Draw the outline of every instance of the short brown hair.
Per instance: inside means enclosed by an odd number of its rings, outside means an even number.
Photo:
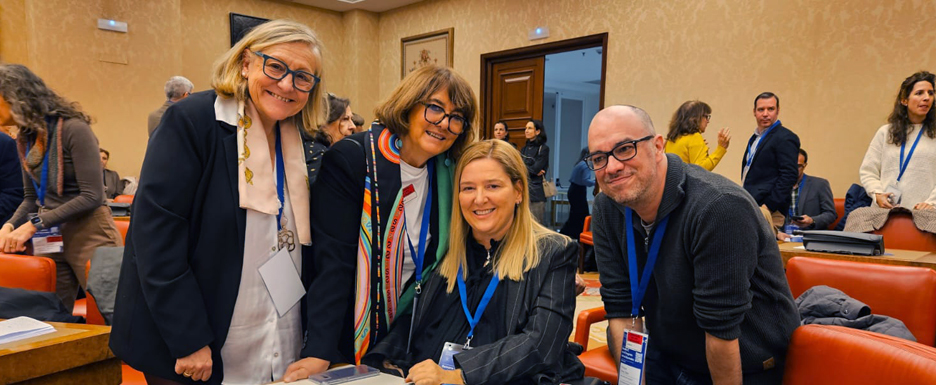
[[[448,88],[448,96],[454,106],[454,111],[461,113],[469,124],[468,129],[457,137],[449,151],[451,158],[457,160],[464,149],[467,145],[474,142],[478,136],[477,121],[477,101],[473,91],[465,79],[451,69],[446,67],[432,65],[419,68],[407,75],[385,100],[381,102],[375,110],[376,118],[393,133],[401,137],[408,134],[409,126],[409,112],[419,103],[425,101],[433,94],[444,88]]]

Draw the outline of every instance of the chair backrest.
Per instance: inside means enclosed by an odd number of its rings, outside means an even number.
[[[49,292],[55,292],[56,282],[56,264],[52,259],[44,257],[4,254],[0,253],[0,286],[4,287]]]
[[[124,243],[126,243],[126,238],[130,223],[129,221],[121,220],[114,220],[115,224],[122,237]]]
[[[839,289],[849,296],[869,305],[873,314],[885,315],[901,320],[920,343],[932,346],[936,343],[936,271],[928,268],[892,265],[802,257],[793,257],[786,264],[786,274],[794,299],[813,286],[824,285]]]
[[[902,211],[892,211],[889,216],[887,221],[881,229],[871,232],[884,236],[885,249],[898,249],[924,251],[936,251],[936,234],[931,233],[919,230],[913,222],[912,216],[910,213]]]
[[[591,216],[589,215],[590,216],[586,216],[583,227],[583,232],[590,232]]]
[[[936,348],[894,337],[866,331],[837,326],[821,325],[804,325],[794,331],[786,358],[783,383],[786,385],[825,384],[936,384]]]
[[[134,197],[134,195],[129,195],[123,194],[125,195],[118,195],[112,200],[116,203],[128,203],[132,204]]]
[[[828,230],[834,230],[838,223],[841,221],[845,214],[845,198],[834,198],[834,204],[836,212],[836,218],[833,222],[828,225]]]

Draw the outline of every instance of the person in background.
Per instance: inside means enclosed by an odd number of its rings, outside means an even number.
[[[765,92],[755,96],[754,114],[757,126],[748,142],[742,161],[742,186],[754,198],[758,205],[765,205],[772,214],[774,227],[782,227],[787,221],[786,217],[791,202],[789,194],[797,180],[797,159],[800,142],[798,136],[782,124],[778,118],[780,105],[778,96],[770,92]]]
[[[801,229],[827,230],[830,225],[837,217],[833,196],[829,182],[823,178],[805,174],[808,158],[807,152],[801,148],[798,157],[798,179],[791,193],[791,204],[789,216],[793,224]]]
[[[573,239],[577,240],[583,230],[585,218],[589,215],[589,211],[587,193],[587,188],[595,185],[595,177],[593,171],[588,168],[584,160],[589,153],[588,147],[582,149],[580,157],[574,166],[569,180],[570,184],[568,191],[568,198],[570,207],[570,211],[568,219],[559,232]]]
[[[362,132],[366,130],[365,125],[365,119],[360,115],[356,113],[352,113],[352,121],[355,127],[354,128],[354,133]]]
[[[534,217],[541,224],[549,223],[545,217],[545,205],[546,199],[543,184],[545,180],[545,175],[549,165],[549,157],[550,149],[546,144],[547,138],[542,121],[538,120],[531,120],[526,123],[524,133],[526,140],[526,144],[520,151],[529,173],[529,184],[530,206]]]
[[[91,118],[75,103],[68,101],[54,92],[36,75],[25,66],[5,63],[0,69],[0,125],[18,125],[17,150],[23,173],[24,196],[12,217],[0,227],[0,252],[8,253],[25,251],[27,242],[40,230],[58,227],[64,245],[60,252],[35,254],[53,259],[56,263],[56,294],[69,311],[73,309],[79,287],[86,288],[86,265],[98,246],[122,246],[122,239],[111,216],[109,208],[105,207],[103,172],[98,155],[98,141],[90,127]]]
[[[684,102],[674,114],[670,122],[665,151],[679,156],[682,161],[686,163],[699,165],[707,170],[712,171],[725,154],[730,142],[730,132],[727,127],[721,129],[718,133],[718,146],[710,156],[708,146],[701,134],[704,133],[712,118],[712,108],[707,104],[697,100]]]
[[[0,224],[6,223],[10,218],[18,207],[22,202],[24,197],[22,168],[18,156],[16,142],[13,138],[4,133],[0,133]],[[3,106],[0,106],[0,111],[2,111]],[[0,103],[4,103],[1,99]],[[1,115],[0,119],[4,119]]]
[[[403,317],[392,325],[389,334],[365,357],[365,361],[377,367],[388,368],[401,367],[407,370],[406,381],[424,385],[455,384],[517,384],[566,383],[583,378],[584,366],[567,347],[572,327],[575,303],[573,292],[574,261],[577,257],[577,248],[571,240],[538,224],[530,215],[526,168],[518,152],[500,140],[491,139],[469,145],[456,167],[453,219],[450,231],[451,245],[438,269],[430,275],[413,317]],[[454,355],[451,365],[439,361],[440,355],[448,342],[467,345],[470,349]],[[474,326],[468,317],[478,317]],[[417,330],[419,335],[410,335],[410,330]],[[471,315],[463,312],[463,305]]]
[[[922,70],[906,78],[900,85],[888,123],[878,129],[867,150],[859,171],[861,183],[876,206],[889,209],[897,206],[916,209],[933,209],[936,204],[936,172],[932,169],[936,161],[936,113],[933,109],[934,95],[934,74]]]
[[[509,141],[509,136],[506,122],[501,120],[495,123],[493,128],[493,132],[494,138],[505,141],[509,143],[516,149],[517,145],[514,143]]]
[[[123,184],[117,172],[106,168],[109,160],[109,151],[102,148],[99,149],[100,155],[100,160],[102,165],[106,199],[111,200],[117,196],[123,194]]]
[[[117,357],[144,374],[149,384],[191,384],[197,381],[213,384],[267,384],[281,377],[289,363],[298,358],[303,336],[304,314],[300,299],[310,274],[311,261],[303,255],[303,247],[310,245],[309,185],[299,130],[316,130],[324,112],[322,43],[306,24],[275,19],[254,28],[214,63],[210,90],[197,93],[169,107],[154,136],[149,141],[134,202],[114,310],[110,346]],[[275,296],[266,288],[272,279],[294,289]]]
[[[148,117],[148,136],[152,136],[153,132],[158,125],[163,115],[169,106],[190,95],[194,87],[191,81],[184,77],[180,76],[172,76],[167,82],[164,88],[166,100],[160,108],[150,113]]]
[[[367,132],[355,134],[335,144],[325,153],[316,183],[312,187],[312,258],[315,275],[308,289],[307,301],[309,328],[301,360],[290,365],[284,381],[296,381],[326,370],[333,363],[358,363],[366,352],[386,336],[389,326],[410,311],[421,286],[448,248],[449,218],[452,212],[452,169],[466,146],[476,140],[477,100],[468,82],[450,68],[431,65],[412,71],[375,110],[377,121]]]
[[[309,181],[310,185],[315,182],[322,161],[322,157],[326,150],[334,144],[345,137],[351,135],[354,131],[354,126],[352,120],[352,114],[349,100],[335,96],[334,94],[327,93],[328,113],[325,124],[320,127],[313,137],[307,133],[303,134],[303,144],[305,151],[305,158],[308,169]]]

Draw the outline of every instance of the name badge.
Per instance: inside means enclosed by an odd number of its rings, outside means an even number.
[[[465,350],[471,350],[469,349],[465,349],[463,345],[457,344],[450,342],[445,342],[441,355],[439,359],[439,366],[446,370],[455,370],[456,368],[454,362],[454,355],[458,354]]]
[[[619,385],[639,385],[643,383],[642,381],[646,354],[649,338],[647,334],[627,330],[625,333],[622,346],[621,359],[619,370]]]
[[[33,246],[33,254],[40,255],[58,253],[63,252],[64,246],[63,236],[61,234],[59,226],[54,226],[39,230],[31,238]],[[36,215],[30,213],[29,218],[31,219]]]
[[[274,303],[274,305],[280,317],[284,316],[292,307],[296,305],[305,293],[305,289],[303,285],[298,271],[289,254],[288,248],[282,248],[277,252],[266,262],[259,267],[259,272],[264,283]]]

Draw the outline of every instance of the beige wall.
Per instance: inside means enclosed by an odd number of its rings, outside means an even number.
[[[112,167],[123,175],[137,175],[145,148],[145,116],[163,102],[162,87],[167,78],[178,73],[191,79],[199,90],[208,88],[211,63],[229,47],[228,11],[268,18],[288,18],[308,23],[325,43],[325,83],[329,91],[352,99],[352,108],[370,120],[374,105],[399,82],[400,38],[451,27],[455,29],[454,67],[478,90],[480,79],[480,54],[605,32],[609,34],[606,104],[626,103],[641,106],[651,114],[660,132],[664,132],[672,112],[685,100],[700,98],[714,107],[712,130],[704,135],[714,144],[716,127],[731,127],[734,141],[716,171],[738,181],[742,153],[753,128],[752,99],[759,92],[769,90],[781,95],[781,121],[798,133],[811,158],[807,172],[829,178],[836,196],[843,196],[848,186],[857,180],[857,168],[873,132],[883,124],[900,80],[919,69],[936,70],[936,41],[930,37],[932,15],[936,14],[936,1],[819,0],[755,1],[725,0],[617,1],[593,0],[428,0],[381,14],[359,11],[341,14],[282,1],[250,0],[82,0],[0,0],[0,56],[4,61],[26,63],[63,95],[79,102],[98,120],[93,126],[103,146],[112,151]],[[96,18],[113,18],[129,22],[128,35],[96,30]],[[537,26],[549,26],[551,38],[529,42],[526,32]]]

